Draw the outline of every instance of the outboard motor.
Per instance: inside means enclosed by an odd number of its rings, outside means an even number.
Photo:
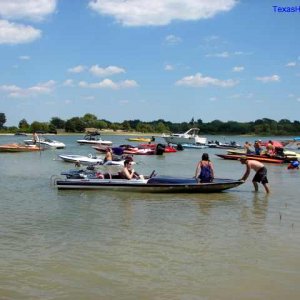
[[[182,145],[183,144],[177,144],[176,150],[181,151],[185,150],[184,149]]]
[[[275,152],[277,156],[284,157],[284,149],[280,147],[275,147]]]
[[[164,153],[165,149],[165,145],[161,144],[157,144],[156,149],[156,154],[158,155],[162,155]]]
[[[114,154],[120,156],[122,155],[124,151],[122,147],[115,147],[113,148],[112,149]]]

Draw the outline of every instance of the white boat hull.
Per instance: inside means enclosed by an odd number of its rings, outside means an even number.
[[[59,149],[61,149],[65,148],[65,144],[61,142],[52,140],[39,140],[41,141],[37,141],[36,144],[36,145],[40,146],[39,145],[43,146],[48,147]],[[33,143],[33,141],[31,140],[24,140],[24,143],[28,145],[32,145]]]
[[[178,144],[190,144],[205,145],[207,142],[207,138],[199,136],[198,134],[199,130],[199,128],[192,128],[190,129],[184,133],[179,133],[167,135],[162,135],[162,137],[167,143]]]
[[[77,140],[78,143],[83,145],[84,144],[100,145],[108,145],[106,146],[112,145],[112,142],[111,141],[99,140]]]
[[[175,136],[169,135],[171,136],[163,136],[163,137],[167,143],[178,144],[201,144],[205,145],[207,141],[207,138],[203,137],[183,137]]]

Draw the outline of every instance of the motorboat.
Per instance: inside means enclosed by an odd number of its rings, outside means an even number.
[[[116,155],[130,154],[131,155],[160,155],[164,153],[176,152],[177,151],[174,147],[166,145],[160,144],[141,144],[137,146],[129,145],[124,145],[126,144],[116,147],[112,147],[112,152]],[[92,148],[98,151],[103,153],[107,151],[107,146],[102,145],[98,145],[96,146],[92,146]]]
[[[77,163],[81,165],[96,165],[115,166],[123,166],[124,164],[124,160],[120,159],[119,160],[115,160],[104,162],[103,158],[97,156],[93,156],[92,154],[87,155],[89,156],[79,155],[74,155],[70,154],[72,155],[59,155],[60,158],[66,162],[74,163],[76,164]]]
[[[112,145],[112,141],[102,140],[100,134],[98,133],[89,133],[85,135],[83,139],[77,140],[78,143],[82,145],[86,144],[107,145],[107,146]]]
[[[151,149],[149,148],[145,149],[141,149],[137,147],[133,147],[135,148],[127,148],[123,149],[123,154],[132,155],[152,155],[156,154],[155,151],[155,149]],[[113,151],[114,153],[114,148]]]
[[[185,149],[201,149],[208,148],[208,145],[194,144],[189,144],[185,143],[181,145],[183,146],[182,147]]]
[[[190,129],[184,133],[175,133],[168,135],[163,134],[161,137],[168,143],[177,144],[185,144],[183,143],[192,144],[203,144],[203,145],[207,143],[207,138],[199,136],[198,134],[200,130],[199,128],[192,128]]]
[[[294,151],[283,149],[281,155],[274,156],[277,158],[286,158],[288,161],[292,159],[299,159],[300,161],[300,153]],[[227,150],[227,154],[244,155],[246,155],[246,151],[243,149],[229,149],[231,150]],[[264,151],[260,154],[263,156],[267,156]],[[251,153],[251,155],[254,155],[256,153]],[[269,155],[268,157],[270,157]]]
[[[38,137],[37,141],[35,143],[37,145],[41,145],[45,147],[53,148],[57,149],[61,149],[65,148],[66,145],[63,143],[59,141],[49,139],[49,138],[42,137]],[[28,145],[34,145],[34,142],[32,139],[27,139],[29,140],[24,140],[24,143]]]
[[[238,160],[242,157],[246,157],[245,156],[250,160],[255,160],[266,163],[272,163],[277,164],[288,163],[294,159],[295,158],[287,157],[271,156],[265,155],[245,154],[216,154],[218,157],[229,160]]]
[[[153,143],[148,143],[146,144],[139,144],[138,147],[140,149],[151,149],[157,151],[157,149],[161,148],[163,151],[163,153],[173,153],[177,152],[177,149],[174,147],[170,145],[159,144]]]
[[[13,135],[18,136],[26,136],[29,134],[22,132],[17,132]]]
[[[32,152],[41,151],[45,149],[36,145],[30,145],[13,143],[11,144],[6,144],[0,145],[0,152]]]
[[[209,183],[200,183],[194,178],[188,178],[164,176],[153,176],[154,172],[148,177],[140,179],[122,179],[119,174],[110,174],[106,173],[104,174],[92,171],[90,172],[71,170],[72,171],[62,173],[61,175],[65,175],[65,178],[52,178],[54,184],[59,190],[78,189],[97,189],[115,191],[120,191],[152,193],[210,193],[219,192],[236,187],[242,184],[245,181],[238,180],[218,178]]]
[[[209,141],[207,144],[208,147],[210,148],[227,149],[241,149],[244,147],[234,141],[224,143],[217,141]]]

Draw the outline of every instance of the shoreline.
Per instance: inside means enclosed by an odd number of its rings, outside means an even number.
[[[122,136],[124,135],[142,137],[153,137],[151,136],[157,137],[161,137],[162,134],[153,133],[149,133],[131,132],[118,132],[110,131],[106,131],[104,132],[100,132],[101,137],[102,136],[111,135],[118,135]],[[86,133],[56,133],[58,134],[50,133],[46,133],[44,134],[40,134],[38,135],[53,136],[64,136],[68,135],[81,136],[88,134]],[[0,136],[23,136],[21,135],[15,135],[15,133],[0,133]],[[32,134],[30,133],[25,134],[28,136],[32,136]]]

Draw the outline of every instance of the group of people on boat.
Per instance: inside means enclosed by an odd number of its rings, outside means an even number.
[[[269,140],[263,147],[262,141],[260,140],[256,140],[253,145],[249,142],[247,140],[244,145],[244,149],[246,154],[265,155],[271,156],[282,155],[283,153],[283,149],[280,147],[275,147],[275,146],[272,140]]]
[[[246,166],[246,170],[240,181],[246,181],[250,174],[251,169],[255,171],[255,174],[252,180],[254,187],[255,191],[258,191],[258,183],[262,184],[266,192],[269,193],[270,191],[268,184],[267,171],[266,167],[260,162],[253,159],[250,159],[246,156],[240,158],[241,163]],[[201,160],[197,163],[194,178],[200,183],[208,183],[213,182],[215,176],[213,163],[210,161],[208,153],[203,153]],[[134,179],[144,179],[144,176],[137,173],[133,168],[133,161],[132,157],[126,157],[124,161],[124,165],[121,171],[119,172],[120,178],[129,180]],[[107,146],[105,155],[104,162],[113,161],[113,153],[111,148]],[[271,140],[266,146],[266,150],[268,151],[269,155],[274,155],[273,152],[275,148]],[[259,140],[254,143],[255,153],[261,154],[261,148],[260,142]],[[251,151],[253,153],[250,149],[252,145],[246,141],[244,146],[247,154]]]

